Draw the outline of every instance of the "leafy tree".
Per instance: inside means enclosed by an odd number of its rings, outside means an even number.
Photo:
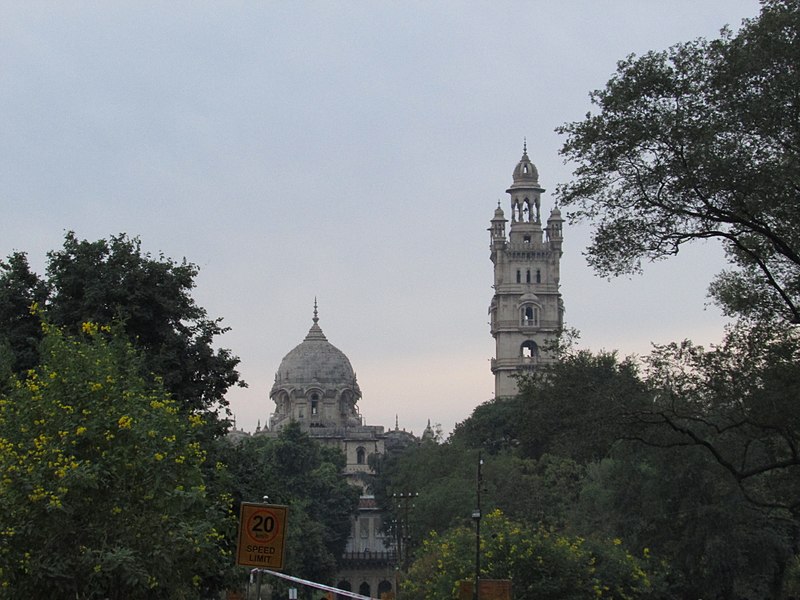
[[[275,439],[261,435],[221,450],[220,459],[227,464],[230,477],[228,487],[233,490],[235,501],[261,501],[266,494],[272,503],[289,505],[289,519],[286,544],[286,570],[296,576],[322,582],[332,582],[351,530],[352,518],[358,506],[359,490],[342,476],[345,465],[345,456],[337,449],[322,445],[304,434],[297,423],[285,427]]]
[[[599,111],[558,129],[568,137],[561,154],[577,164],[574,181],[559,188],[560,201],[575,219],[592,221],[596,229],[588,253],[589,261],[601,275],[616,275],[640,270],[642,260],[657,260],[677,253],[683,244],[697,240],[721,239],[733,269],[720,273],[711,288],[712,295],[728,313],[767,320],[780,319],[800,324],[800,126],[800,70],[800,5],[794,0],[763,0],[760,16],[746,22],[736,35],[724,29],[719,40],[700,39],[620,61],[616,73],[603,89],[593,92],[590,98]]]
[[[631,359],[618,360],[616,353],[579,351],[564,356],[536,378],[523,380],[519,394],[524,408],[521,418],[523,435],[520,440],[520,448],[523,455],[536,458],[546,453],[571,458],[580,463],[585,463],[605,457],[625,431],[624,414],[648,401],[648,393],[640,378],[637,364]]]
[[[13,372],[22,373],[38,364],[38,345],[42,335],[39,318],[29,310],[34,303],[43,304],[47,296],[46,286],[29,267],[26,255],[22,253],[14,253],[5,261],[0,260],[0,342],[6,346],[6,351],[12,353],[12,359],[8,363]]]
[[[457,423],[451,437],[452,441],[472,448],[481,449],[490,453],[516,448],[524,434],[524,429],[521,419],[524,412],[525,402],[521,395],[516,396],[495,398],[476,407],[468,418],[461,422]]]
[[[227,501],[209,492],[203,466],[205,454],[198,440],[204,419],[184,413],[162,387],[141,377],[141,357],[119,333],[86,321],[77,336],[45,323],[39,366],[12,381],[8,392],[0,394],[0,587],[3,597],[101,599],[200,598],[221,587],[231,558],[224,539],[231,536],[232,522]]]
[[[732,600],[750,598],[780,598],[785,573],[792,558],[793,524],[755,506],[744,498],[735,483],[722,472],[709,454],[696,447],[661,449],[622,444],[614,448],[613,456],[588,467],[578,503],[574,506],[573,527],[579,531],[592,532],[593,536],[621,538],[634,555],[647,550],[669,564],[669,589],[676,598],[722,597]]]
[[[639,367],[633,358],[619,359],[614,351],[594,354],[589,351],[561,348],[558,362],[544,368],[534,376],[520,378],[520,393],[516,397],[496,399],[478,406],[469,418],[457,425],[452,436],[452,442],[492,453],[509,448],[524,457],[539,458],[547,453],[584,463],[602,458],[626,431],[626,414],[649,401],[649,394],[639,372]]]
[[[122,234],[93,242],[78,239],[73,232],[67,232],[62,250],[48,253],[47,276],[43,281],[31,272],[24,254],[14,253],[0,267],[0,336],[15,354],[15,370],[20,373],[36,361],[36,344],[40,336],[27,309],[36,300],[45,310],[49,321],[76,334],[84,322],[108,323],[119,320],[131,342],[143,352],[143,374],[158,374],[166,388],[187,411],[206,412],[208,427],[217,432],[224,423],[218,423],[217,409],[226,407],[225,392],[233,385],[241,385],[236,367],[239,361],[228,349],[213,349],[213,339],[226,331],[219,319],[209,319],[204,309],[198,306],[190,295],[198,271],[196,266],[184,260],[178,263],[161,255],[154,257],[142,250],[140,240]]]
[[[647,572],[654,570],[645,557],[637,559],[623,549],[619,540],[591,543],[581,538],[564,536],[511,521],[498,510],[490,513],[484,518],[481,530],[481,578],[513,580],[512,599],[530,598],[567,599],[627,598],[631,599],[657,597],[658,579]],[[406,597],[422,600],[442,600],[458,598],[460,583],[474,581],[476,535],[473,528],[462,526],[453,529],[442,535],[434,534],[426,539],[402,587]]]
[[[707,351],[688,342],[660,347],[648,358],[650,385],[655,392],[653,405],[629,416],[639,432],[631,438],[653,445],[668,447],[692,445],[705,449],[732,478],[750,501],[762,507],[785,510],[800,520],[800,410],[797,403],[797,392],[800,388],[800,335],[780,327],[739,327],[731,329],[720,347]]]

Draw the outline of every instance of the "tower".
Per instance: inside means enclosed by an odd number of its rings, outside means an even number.
[[[510,196],[511,220],[507,239],[506,228],[507,220],[499,202],[490,226],[490,257],[494,265],[494,294],[489,309],[491,333],[496,343],[496,353],[490,367],[495,377],[495,398],[517,395],[518,390],[515,375],[535,370],[538,366],[553,360],[547,346],[554,339],[563,324],[563,306],[559,286],[563,236],[562,231],[563,220],[557,207],[553,208],[543,230],[540,215],[541,195],[545,190],[539,185],[537,169],[528,157],[525,143],[522,157],[513,172],[513,183],[506,191]]]

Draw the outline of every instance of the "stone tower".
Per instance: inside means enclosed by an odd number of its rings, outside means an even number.
[[[495,398],[513,396],[518,392],[515,374],[533,371],[540,365],[553,359],[547,351],[547,343],[552,341],[562,326],[564,308],[559,288],[563,220],[557,207],[553,207],[544,229],[541,222],[540,201],[544,189],[539,185],[537,169],[528,157],[525,143],[522,157],[513,172],[513,184],[506,190],[510,197],[510,226],[506,237],[507,220],[499,202],[490,226],[490,257],[494,265],[494,294],[489,309],[491,333],[496,342],[496,353],[490,367],[495,377]]]

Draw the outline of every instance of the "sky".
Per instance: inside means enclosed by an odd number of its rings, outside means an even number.
[[[281,359],[307,335],[316,297],[321,326],[329,341],[349,356],[364,395],[358,406],[367,423],[421,433],[428,421],[448,432],[494,393],[489,360],[495,353],[486,315],[493,291],[487,227],[499,200],[508,214],[508,189],[525,140],[543,187],[542,214],[549,214],[557,184],[569,181],[573,168],[558,155],[564,139],[553,130],[561,124],[582,119],[591,108],[589,92],[603,87],[622,58],[717,33],[759,13],[757,0],[373,1],[193,2],[49,2],[0,0],[0,256],[23,250],[35,271],[43,274],[47,251],[60,248],[67,230],[90,241],[121,233],[140,237],[144,250],[199,265],[195,301],[232,329],[216,342],[241,358],[240,370],[249,387],[227,394],[239,427],[252,432],[275,408],[268,395]],[[720,340],[726,320],[707,300],[707,285],[725,263],[718,244],[693,245],[668,261],[646,265],[642,275],[608,281],[593,274],[582,255],[592,232],[587,224],[565,224],[561,279],[567,325],[581,331],[579,347],[644,356],[654,344],[687,339],[706,344]]]

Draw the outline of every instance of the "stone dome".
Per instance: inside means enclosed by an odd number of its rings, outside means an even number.
[[[329,342],[318,324],[318,318],[315,311],[313,324],[304,340],[294,348],[283,358],[275,377],[275,387],[282,386],[309,386],[317,383],[322,387],[332,387],[346,386],[352,388],[356,395],[360,395],[355,373],[349,360],[345,354]]]
[[[538,178],[538,170],[529,158],[526,151],[516,166],[513,173],[513,179],[514,185],[511,187],[522,185],[530,185],[536,187],[539,185]]]

